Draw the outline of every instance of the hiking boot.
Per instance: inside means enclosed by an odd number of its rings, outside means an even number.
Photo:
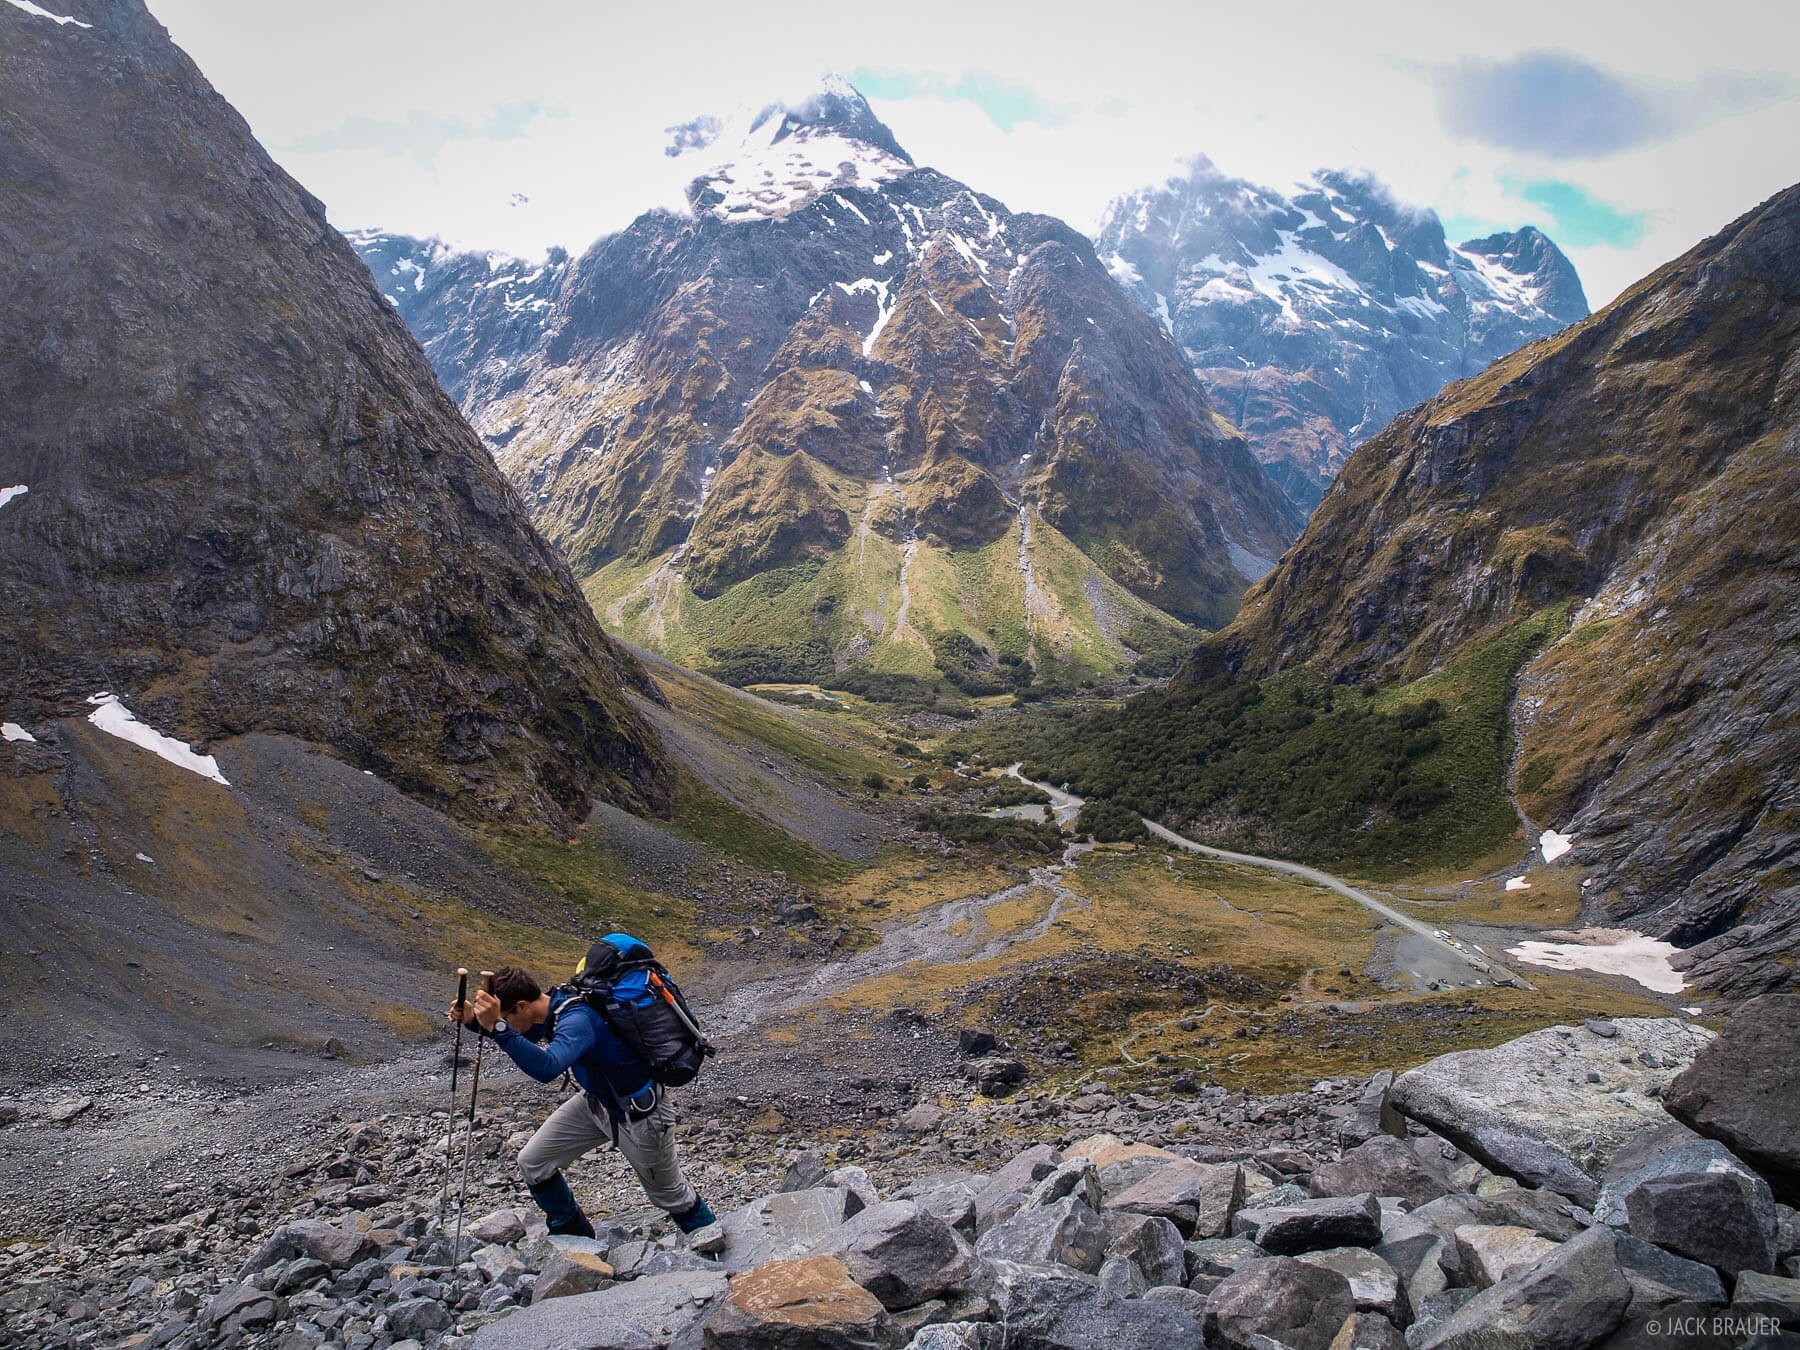
[[[672,1214],[671,1217],[684,1234],[690,1234],[717,1221],[716,1216],[704,1200],[697,1197],[694,1205],[689,1209],[679,1214]]]
[[[591,1222],[584,1213],[577,1212],[573,1217],[551,1225],[548,1230],[552,1236],[570,1236],[591,1239],[596,1237],[596,1231]]]

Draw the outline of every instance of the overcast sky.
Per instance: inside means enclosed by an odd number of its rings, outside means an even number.
[[[1051,212],[1088,231],[1110,197],[1168,175],[1177,160],[1204,152],[1228,173],[1279,188],[1318,166],[1369,169],[1406,201],[1437,208],[1453,240],[1535,222],[1572,255],[1595,305],[1800,176],[1800,4],[1787,0],[1709,0],[1704,5],[1580,0],[1357,5],[1338,0],[1287,0],[1277,7],[1197,2],[1076,4],[922,0],[888,6],[813,3],[623,5],[582,0],[254,0],[149,0],[153,10],[284,166],[325,201],[338,225],[440,235],[458,244],[532,254],[555,242],[577,251],[654,205],[679,205],[681,183],[701,166],[662,154],[670,125],[799,94],[830,70],[856,81],[911,155],[1021,209]]]

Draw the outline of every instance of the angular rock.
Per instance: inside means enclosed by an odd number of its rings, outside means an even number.
[[[1465,1225],[1455,1229],[1455,1240],[1463,1274],[1468,1281],[1482,1288],[1497,1284],[1512,1274],[1532,1267],[1556,1249],[1557,1244],[1525,1228],[1512,1225]]]
[[[1341,1275],[1284,1256],[1248,1261],[1210,1293],[1204,1323],[1207,1346],[1235,1350],[1265,1350],[1271,1343],[1297,1350],[1327,1350],[1356,1309],[1349,1285]]]
[[[1071,1195],[1081,1198],[1091,1209],[1099,1210],[1101,1203],[1101,1188],[1098,1175],[1092,1164],[1084,1159],[1065,1159],[1057,1168],[1037,1183],[1028,1195],[1022,1208],[1040,1208]]]
[[[1477,1294],[1447,1319],[1430,1328],[1415,1350],[1490,1350],[1497,1346],[1554,1346],[1577,1350],[1594,1345],[1620,1325],[1633,1293],[1618,1261],[1612,1229],[1596,1226],[1565,1243],[1538,1265],[1520,1272]]]
[[[320,1261],[333,1270],[344,1270],[375,1254],[375,1245],[366,1233],[346,1230],[318,1220],[302,1220],[282,1225],[259,1247],[239,1273],[240,1280],[282,1261],[304,1256]]]
[[[895,1123],[896,1128],[906,1133],[919,1134],[931,1133],[938,1129],[946,1117],[946,1112],[934,1103],[928,1102],[920,1102],[900,1117]]]
[[[1701,1174],[1728,1174],[1736,1177],[1745,1188],[1760,1223],[1774,1233],[1776,1211],[1772,1193],[1768,1183],[1721,1144],[1711,1139],[1691,1138],[1675,1141],[1672,1146],[1641,1158],[1636,1167],[1608,1178],[1593,1208],[1594,1220],[1623,1228],[1628,1221],[1627,1206],[1630,1195],[1648,1181],[1669,1176]]]
[[[832,1256],[773,1261],[733,1278],[728,1295],[705,1321],[703,1345],[708,1350],[883,1350],[889,1319],[880,1301],[853,1281],[845,1265]]]
[[[469,1228],[468,1235],[479,1243],[516,1243],[525,1236],[525,1226],[518,1212],[511,1209],[501,1209],[486,1215]]]
[[[1552,1240],[1561,1241],[1573,1236],[1587,1226],[1574,1203],[1554,1190],[1526,1188],[1510,1177],[1490,1176],[1477,1185],[1474,1196],[1477,1211],[1484,1222],[1524,1227]]]
[[[909,1199],[879,1203],[860,1212],[812,1248],[812,1255],[840,1258],[854,1280],[892,1310],[912,1308],[936,1298],[965,1281],[973,1269],[973,1255],[960,1237],[948,1226]]]
[[[1800,1280],[1756,1272],[1745,1272],[1736,1282],[1731,1303],[1732,1309],[1745,1308],[1766,1309],[1791,1328],[1800,1325]]]
[[[1136,1158],[1156,1160],[1166,1163],[1178,1160],[1180,1155],[1158,1147],[1136,1142],[1127,1142],[1110,1133],[1101,1133],[1084,1138],[1069,1146],[1062,1154],[1065,1161],[1083,1159],[1091,1163],[1096,1170],[1102,1171],[1114,1163]]]
[[[1061,1163],[1061,1155],[1051,1145],[1039,1144],[1026,1149],[1003,1165],[976,1193],[975,1202],[978,1230],[982,1231],[1015,1212],[1033,1186]]]
[[[1616,1234],[1616,1250],[1622,1270],[1633,1291],[1627,1318],[1640,1317],[1671,1303],[1723,1304],[1726,1300],[1725,1290],[1718,1274],[1709,1266],[1683,1258],[1628,1234]]]
[[[1340,1122],[1338,1136],[1340,1145],[1348,1150],[1382,1134],[1404,1139],[1406,1133],[1404,1119],[1390,1101],[1389,1096],[1394,1076],[1393,1071],[1384,1069],[1371,1077],[1349,1116]]]
[[[1098,1271],[1104,1259],[1106,1244],[1105,1228],[1098,1214],[1079,1197],[1066,1197],[1047,1206],[1021,1210],[1012,1217],[980,1235],[975,1248],[982,1257],[1024,1264],[1059,1264],[1090,1274]]]
[[[977,1089],[982,1095],[996,1097],[1008,1095],[1025,1082],[1028,1075],[1025,1065],[1017,1059],[1000,1055],[973,1061],[964,1070],[965,1077],[975,1082]]]
[[[1232,1220],[1244,1202],[1244,1170],[1237,1164],[1213,1165],[1181,1160],[1165,1165],[1108,1201],[1106,1207],[1170,1219],[1185,1237],[1205,1238],[1223,1236],[1230,1232]]]
[[[1655,1177],[1640,1184],[1625,1199],[1630,1234],[1677,1254],[1727,1272],[1748,1270],[1771,1273],[1775,1263],[1773,1225],[1762,1222],[1748,1188],[1740,1177],[1723,1172]]]
[[[476,1350],[637,1350],[660,1350],[674,1344],[692,1344],[690,1337],[703,1317],[727,1294],[727,1278],[723,1272],[692,1272],[661,1275],[619,1284],[601,1291],[539,1302],[480,1328],[469,1343]]]
[[[1113,1210],[1103,1215],[1107,1259],[1122,1257],[1131,1262],[1143,1277],[1146,1287],[1183,1285],[1186,1278],[1186,1253],[1179,1230],[1169,1220],[1156,1216]]]
[[[1265,1251],[1280,1255],[1344,1246],[1372,1246],[1381,1239],[1381,1210],[1373,1195],[1355,1197],[1313,1199],[1291,1205],[1241,1210],[1233,1223],[1233,1234],[1249,1238]]]
[[[1382,1238],[1371,1250],[1396,1270],[1404,1281],[1409,1301],[1415,1309],[1426,1299],[1443,1291],[1448,1281],[1442,1258],[1448,1255],[1453,1268],[1458,1260],[1452,1240],[1416,1215],[1383,1210]]]
[[[252,1285],[240,1283],[229,1287],[208,1301],[200,1318],[207,1326],[218,1327],[233,1319],[236,1325],[247,1328],[272,1323],[279,1314],[279,1302],[275,1296]]]
[[[861,1199],[847,1188],[816,1187],[767,1195],[723,1216],[719,1222],[726,1238],[719,1259],[727,1270],[746,1270],[768,1261],[799,1256],[811,1249],[817,1242],[863,1208]],[[623,1272],[627,1267],[614,1256],[614,1263]]]
[[[1312,1190],[1320,1196],[1346,1196],[1369,1193],[1379,1196],[1397,1196],[1416,1207],[1449,1192],[1448,1176],[1427,1166],[1406,1142],[1384,1133],[1379,1133],[1344,1154],[1338,1162],[1320,1165],[1312,1175]]]
[[[1582,1029],[1546,1028],[1491,1049],[1446,1054],[1401,1075],[1393,1082],[1392,1099],[1400,1111],[1426,1125],[1487,1166],[1536,1186],[1548,1186],[1591,1208],[1608,1160],[1633,1135],[1666,1119],[1657,1097],[1713,1036],[1703,1028],[1677,1018],[1623,1018],[1611,1023],[1616,1035],[1607,1039]]]
[[[1166,1302],[1182,1308],[1195,1318],[1196,1323],[1203,1323],[1208,1296],[1182,1286],[1155,1286],[1145,1291],[1142,1297],[1147,1302]]]
[[[1406,1338],[1392,1321],[1376,1313],[1359,1311],[1349,1319],[1331,1343],[1329,1350],[1407,1350]]]
[[[1349,1284],[1357,1310],[1378,1314],[1396,1327],[1405,1327],[1412,1319],[1411,1302],[1400,1274],[1394,1267],[1368,1249],[1357,1247],[1345,1247],[1305,1253],[1295,1258],[1307,1264],[1337,1273]]]
[[[1785,1203],[1800,1206],[1800,1067],[1800,994],[1772,994],[1748,1000],[1737,1008],[1720,1037],[1706,1046],[1664,1093],[1664,1105],[1671,1115],[1704,1136],[1719,1140],[1765,1176]]]
[[[532,1289],[533,1302],[588,1293],[609,1287],[614,1274],[614,1267],[594,1253],[582,1251],[558,1251],[554,1252],[542,1268]]]
[[[1097,1280],[1065,1268],[1041,1268],[1000,1261],[994,1265],[989,1298],[1001,1335],[990,1344],[1017,1350],[1096,1350],[1173,1350],[1177,1347],[1199,1347],[1202,1343],[1201,1325],[1181,1303],[1165,1300],[1104,1298]]]
[[[448,1329],[453,1321],[452,1315],[439,1299],[419,1297],[404,1300],[390,1307],[387,1312],[389,1333],[396,1338],[422,1340],[427,1336]]]

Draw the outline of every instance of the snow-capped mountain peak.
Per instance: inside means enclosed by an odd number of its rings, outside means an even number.
[[[913,170],[915,164],[860,93],[844,78],[829,74],[801,99],[769,103],[734,120],[737,126],[705,141],[707,150],[728,149],[713,168],[696,178],[688,189],[693,209],[731,222],[781,218],[835,189],[878,186]]]

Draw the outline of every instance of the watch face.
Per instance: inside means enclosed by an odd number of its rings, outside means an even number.
[[[509,1030],[508,1024],[503,1018],[496,1022],[494,1029],[494,1034]]]

